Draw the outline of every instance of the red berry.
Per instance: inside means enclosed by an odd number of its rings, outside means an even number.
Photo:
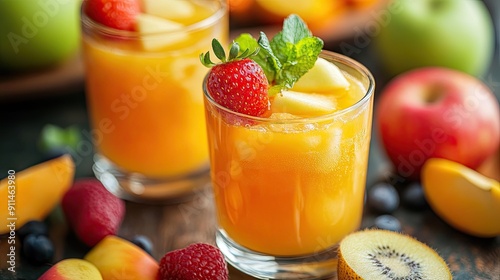
[[[140,12],[140,4],[138,0],[85,0],[85,11],[88,16],[95,21],[112,28],[131,31],[135,30],[136,21],[136,17]]]
[[[123,219],[125,211],[125,205],[123,201],[112,194],[104,187],[100,181],[93,179],[78,179],[63,197],[61,205],[66,218],[69,224],[80,240],[91,247],[96,244],[106,236],[116,234]]]
[[[227,265],[222,254],[218,248],[209,244],[201,243],[194,243],[185,248],[176,250],[166,253],[160,261],[158,280],[226,280],[229,278]]]
[[[207,90],[215,102],[233,111],[253,116],[260,116],[269,111],[268,82],[263,70],[256,62],[248,58],[240,60],[236,60],[213,66],[210,71],[207,78]]]

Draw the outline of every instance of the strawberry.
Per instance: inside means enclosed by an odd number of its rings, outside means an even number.
[[[71,188],[67,191],[63,197],[61,205],[68,223],[81,241],[91,247],[95,245],[107,235],[115,235],[123,219],[125,211],[125,206],[123,201],[112,194],[96,179],[90,178],[88,179],[80,179],[76,180]]]
[[[204,243],[194,243],[185,248],[172,251],[165,254],[160,261],[159,267],[160,266],[157,279],[160,280],[226,280],[229,278],[227,265],[221,252],[218,248],[212,245]]]
[[[140,4],[138,0],[85,0],[85,12],[89,17],[95,21],[112,28],[131,31],[135,30],[136,22],[136,17],[140,12]]]
[[[256,52],[249,54],[247,51],[238,56],[239,52],[239,44],[233,43],[230,50],[229,58],[226,58],[225,52],[218,41],[215,39],[211,42],[215,55],[223,62],[218,64],[213,63],[210,59],[209,52],[200,56],[201,62],[206,66],[211,68],[208,74],[206,85],[208,92],[215,102],[231,110],[236,112],[253,116],[261,116],[269,110],[268,82],[265,74],[261,66],[248,57],[256,54]]]

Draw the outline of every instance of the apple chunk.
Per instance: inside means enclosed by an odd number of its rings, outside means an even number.
[[[187,35],[181,32],[174,32],[181,30],[184,26],[183,24],[173,21],[169,20],[159,17],[147,14],[139,14],[137,18],[138,29],[141,34],[145,35],[142,39],[142,43],[145,50],[156,50],[176,43],[185,39]]]
[[[271,109],[273,113],[286,113],[303,116],[321,115],[334,112],[336,108],[336,104],[334,99],[329,97],[317,94],[292,91],[284,91],[281,93],[276,95],[272,103]]]
[[[173,20],[186,18],[190,18],[194,14],[195,10],[193,6],[189,1],[181,0],[143,0],[142,3],[144,13]]]
[[[424,165],[422,171],[422,181],[425,195],[432,209],[444,220],[452,226],[461,231],[474,236],[483,237],[492,237],[500,235],[500,183],[493,179],[487,177],[459,163],[444,159],[436,158],[430,158]]]
[[[340,89],[342,93],[349,87],[349,83],[340,70],[337,66],[330,62],[322,58],[318,58],[315,63],[313,67],[296,82],[291,90],[305,92],[330,93],[334,93],[339,91]]]

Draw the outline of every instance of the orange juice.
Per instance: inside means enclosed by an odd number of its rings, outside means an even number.
[[[228,37],[228,26],[227,13],[221,12],[221,1],[191,1],[192,11],[188,18],[176,18],[175,21],[184,25],[183,30],[153,34],[141,34],[134,32],[118,32],[91,22],[88,18],[83,20],[83,48],[86,70],[86,81],[89,113],[93,129],[98,131],[94,140],[98,153],[106,158],[124,172],[138,174],[151,178],[166,178],[185,175],[208,166],[208,153],[201,84],[207,69],[199,63],[199,54],[204,51],[214,37],[226,42]]]
[[[276,256],[299,256],[320,252],[338,243],[342,237],[358,228],[361,222],[371,129],[372,103],[371,91],[361,76],[339,65],[350,84],[349,90],[340,96],[334,93],[325,95],[336,100],[337,111],[331,114],[315,117],[292,116],[277,112],[269,118],[251,118],[240,125],[225,118],[220,112],[224,110],[207,100],[207,123],[211,157],[211,170],[219,225],[224,234],[240,246],[256,252]]]

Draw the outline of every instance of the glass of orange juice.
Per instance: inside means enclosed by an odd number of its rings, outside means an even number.
[[[339,68],[349,83],[348,89],[341,93],[323,93],[335,101],[337,111],[312,117],[282,113],[274,113],[268,118],[248,116],[231,111],[217,104],[204,88],[205,103],[211,162],[211,175],[219,227],[216,237],[216,243],[232,265],[242,271],[261,279],[317,279],[336,274],[336,244],[347,234],[358,229],[361,223],[371,132],[374,85],[374,80],[370,72],[361,64],[345,56],[323,50],[320,57]]]
[[[85,12],[86,0],[82,7],[83,50],[86,73],[86,91],[90,122],[93,130],[93,142],[96,149],[94,173],[112,193],[122,198],[134,201],[163,201],[184,196],[208,181],[208,153],[202,92],[200,85],[207,70],[199,62],[198,57],[214,37],[227,42],[229,34],[227,5],[225,0],[175,0],[163,2],[152,0],[147,2],[152,7],[138,15],[142,29],[138,31],[127,31],[114,29],[95,22]]]

